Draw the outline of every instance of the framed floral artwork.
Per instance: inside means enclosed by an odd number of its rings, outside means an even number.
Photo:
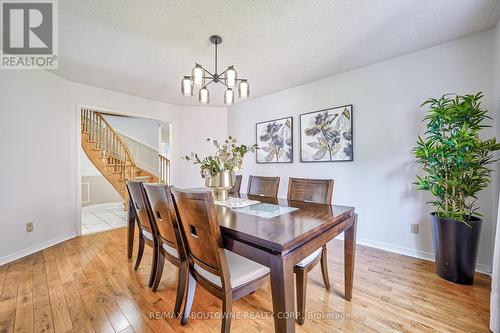
[[[257,163],[293,163],[293,117],[287,117],[285,118],[277,119],[256,124],[256,142],[259,147],[256,154],[256,159]]]
[[[338,107],[330,108],[303,114],[300,115],[300,150],[301,162],[324,162],[347,161],[353,161],[353,105],[345,105]]]

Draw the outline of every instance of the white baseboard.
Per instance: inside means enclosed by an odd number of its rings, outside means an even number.
[[[358,244],[390,252],[404,255],[433,262],[435,261],[434,254],[435,253],[401,247],[386,243],[366,239],[360,238],[355,239]],[[492,271],[492,265],[476,264],[476,272],[478,272],[486,274],[491,275]],[[336,238],[337,239],[343,239],[343,233]]]
[[[0,266],[11,262],[32,254],[67,240],[76,237],[76,232],[72,232],[38,244],[32,246],[26,249],[21,250],[6,256],[0,258]]]

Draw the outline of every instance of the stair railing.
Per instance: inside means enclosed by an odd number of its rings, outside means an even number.
[[[170,185],[170,162],[168,158],[160,154],[158,155],[159,159],[159,182],[165,184]]]
[[[106,120],[101,113],[90,109],[81,109],[81,117],[82,131],[86,133],[88,136],[89,141],[95,145],[94,149],[97,151],[101,151],[101,158],[107,160],[107,164],[113,166],[113,172],[121,175],[122,179],[134,180],[136,173],[136,166],[128,147]]]

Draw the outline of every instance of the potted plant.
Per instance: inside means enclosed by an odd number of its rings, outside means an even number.
[[[205,179],[205,186],[210,189],[215,200],[227,200],[228,196],[228,192],[235,184],[235,172],[241,169],[243,158],[249,151],[254,152],[258,149],[257,145],[249,146],[237,144],[237,138],[230,136],[221,144],[216,140],[207,137],[207,141],[212,143],[215,147],[216,151],[214,155],[208,156],[202,159],[197,154],[192,152],[189,156],[185,156],[184,159],[200,166],[201,177]]]
[[[422,165],[425,176],[418,177],[416,184],[419,190],[428,191],[436,198],[429,203],[436,209],[431,214],[436,273],[444,279],[462,284],[472,284],[473,281],[482,221],[477,204],[477,193],[489,185],[492,170],[486,166],[496,161],[492,152],[500,148],[495,138],[482,140],[478,134],[485,126],[484,121],[491,118],[487,116],[487,111],[481,108],[482,92],[475,95],[445,95],[438,99],[428,99],[421,106],[429,106],[425,119],[426,127],[425,138],[419,137],[414,152],[418,164]]]

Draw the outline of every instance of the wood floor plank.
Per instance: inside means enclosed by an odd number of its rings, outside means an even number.
[[[44,256],[42,252],[38,252],[33,255],[33,287],[34,309],[34,333],[54,333],[54,327],[50,302]]]
[[[29,256],[24,262],[21,267],[22,273],[20,276],[19,281],[18,293],[16,303],[16,310],[14,331],[21,333],[29,333],[33,332],[34,324],[34,315],[33,292],[33,257]]]
[[[8,265],[2,265],[4,266],[0,266],[0,295],[2,295],[2,293],[6,278]]]
[[[8,265],[4,285],[2,290],[2,294],[0,296],[0,301],[8,300],[9,299],[16,298],[18,292],[19,280],[21,272],[22,261],[18,260]]]
[[[112,231],[76,238],[0,267],[0,333],[22,331],[47,332],[219,332],[221,321],[215,314],[221,311],[221,302],[202,288],[197,288],[192,311],[204,318],[190,318],[187,325],[181,326],[178,320],[170,317],[175,297],[176,285],[176,268],[166,263],[159,291],[154,293],[147,286],[151,264],[151,249],[146,247],[139,271],[133,271],[133,260],[128,260],[126,252],[126,229],[117,229]],[[343,244],[340,240],[328,244],[331,291],[324,288],[319,267],[309,273],[307,300],[307,317],[304,326],[296,325],[296,331],[309,333],[337,331],[342,332],[441,332],[445,333],[488,332],[490,285],[490,277],[478,273],[473,286],[455,285],[436,276],[433,263],[363,246],[357,246],[356,264],[352,302],[344,301]],[[267,284],[256,292],[235,302],[232,310],[242,316],[232,320],[232,332],[274,332],[270,286]],[[31,308],[33,318],[23,322],[20,315]],[[244,317],[253,314],[252,318]]]
[[[16,298],[11,298],[0,302],[0,333],[14,332],[15,315],[16,303]]]
[[[74,281],[70,281],[63,284],[63,290],[68,309],[71,319],[73,327],[77,328],[78,332],[87,333],[91,333],[95,332],[86,309],[81,298],[76,285]]]
[[[64,251],[63,244],[59,244],[55,246],[54,247],[54,253],[56,260],[57,267],[59,274],[61,284],[64,284],[68,282],[73,281],[73,275],[68,264],[68,261]]]
[[[51,286],[49,286],[49,296],[52,312],[54,323],[54,328],[55,332],[69,332],[73,330],[73,327],[68,307],[66,301],[64,297],[64,293],[61,284],[54,284]]]

